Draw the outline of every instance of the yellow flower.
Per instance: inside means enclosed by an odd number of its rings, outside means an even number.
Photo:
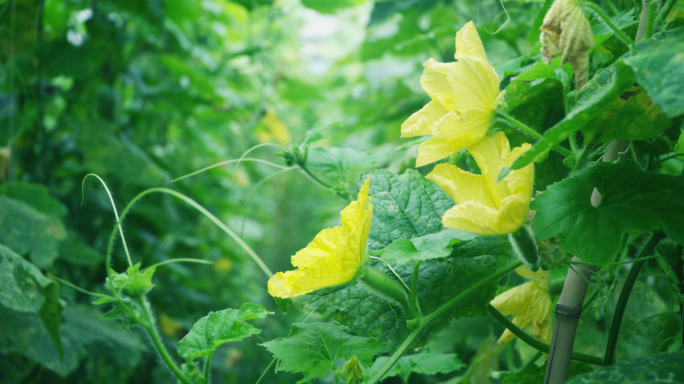
[[[368,195],[369,184],[368,178],[361,188],[357,200],[349,204],[341,213],[342,226],[338,226],[321,231],[307,247],[299,251],[290,260],[297,270],[277,273],[268,281],[268,293],[275,297],[285,298],[296,297],[323,288],[346,283],[353,279],[365,256],[365,251],[372,215],[372,205],[368,203],[370,199]]]
[[[528,216],[534,177],[533,163],[519,170],[512,170],[504,179],[497,183],[497,179],[502,167],[509,165],[531,146],[526,143],[511,151],[508,140],[503,132],[484,137],[480,142],[468,147],[468,150],[478,164],[482,174],[476,175],[462,170],[450,164],[440,164],[426,177],[439,185],[458,204],[445,212],[442,221],[445,227],[483,235],[494,235],[512,233],[524,224]]]
[[[499,92],[500,79],[488,61],[482,43],[472,21],[457,32],[455,57],[458,61],[454,63],[439,63],[432,59],[424,63],[424,73],[420,80],[422,88],[433,99],[425,107],[408,118],[401,126],[401,137],[408,137],[428,135],[433,136],[420,145],[416,163],[418,167],[431,163],[449,156],[477,142],[487,133],[494,110],[503,96],[504,92]]]
[[[531,335],[548,344],[551,340],[551,319],[552,301],[549,295],[550,281],[549,272],[542,270],[531,272],[526,265],[516,269],[516,273],[525,278],[533,278],[534,280],[511,289],[497,296],[490,304],[505,315],[517,314],[512,322],[522,329],[532,326]],[[506,329],[498,341],[500,345],[515,339],[515,335]]]

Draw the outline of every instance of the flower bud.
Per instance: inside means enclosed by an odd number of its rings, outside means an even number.
[[[344,364],[342,371],[342,375],[348,384],[352,384],[365,383],[368,379],[368,372],[364,368],[360,361],[357,358],[355,354],[353,357]]]
[[[570,63],[575,72],[576,78],[576,88],[579,89],[586,81],[588,77],[588,58],[587,51],[594,46],[594,38],[592,29],[577,0],[556,0],[546,15],[540,29],[542,33],[540,37],[542,45],[541,49],[544,62],[548,64],[553,58],[561,56],[561,64]]]

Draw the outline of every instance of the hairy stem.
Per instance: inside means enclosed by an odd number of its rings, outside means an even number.
[[[542,140],[543,136],[530,127],[516,119],[500,111],[496,111],[496,116],[507,122],[532,137],[538,140]],[[554,149],[567,156],[572,154],[572,152],[566,149],[559,146],[555,146]]]
[[[628,300],[639,273],[647,260],[642,260],[633,264],[625,281],[622,289],[615,309],[612,323],[604,356],[604,365],[613,365],[615,358],[615,353],[621,325]],[[639,253],[638,258],[646,257],[653,251],[655,247],[665,236],[662,231],[656,230],[651,237],[647,244],[643,247]]]
[[[509,330],[521,340],[533,348],[544,353],[549,353],[550,349],[550,345],[543,342],[535,338],[517,326],[498,310],[490,304],[488,304],[487,309],[492,316]],[[572,352],[571,359],[577,361],[595,365],[602,365],[603,361],[601,357],[596,357],[576,352]]]
[[[634,48],[634,45],[626,34],[612,22],[608,16],[604,13],[602,9],[595,4],[587,1],[583,5],[593,11],[608,25],[624,44],[628,46],[630,50]]]
[[[145,327],[162,359],[175,376],[184,384],[194,384],[178,367],[169,354],[163,344],[153,323],[152,317],[149,310],[148,305],[145,299],[141,299],[140,302],[144,316],[148,324]]]
[[[655,1],[651,1],[649,5],[648,16],[646,29],[645,36],[643,36],[647,39],[651,37],[652,37],[655,25],[656,11],[657,2]]]
[[[521,261],[515,261],[479,282],[468,289],[461,293],[427,317],[417,320],[418,324],[416,326],[406,339],[394,353],[390,358],[381,368],[368,382],[368,384],[374,384],[381,380],[385,375],[405,352],[425,327],[434,319],[442,314],[456,304],[466,298],[471,294],[492,281],[496,281],[509,272],[522,265]]]

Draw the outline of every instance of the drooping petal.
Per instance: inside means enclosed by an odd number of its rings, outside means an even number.
[[[469,56],[487,62],[487,57],[484,48],[478,33],[472,21],[468,21],[457,33],[456,38],[456,48],[455,59],[458,60],[465,56]]]
[[[452,91],[453,108],[446,107],[447,109],[457,111],[465,111],[471,109],[479,109],[492,110],[496,107],[495,103],[499,95],[499,77],[491,66],[485,61],[475,59],[468,56],[460,57],[458,62],[451,66],[446,76],[450,87]]]
[[[498,235],[507,234],[516,231],[524,222],[529,208],[529,202],[518,195],[514,195],[504,198],[501,202],[501,208],[495,209],[473,200],[468,201],[457,205],[447,210],[443,216],[442,222],[445,227],[483,235]]]
[[[292,257],[292,264],[299,269],[293,271],[279,272],[270,279],[268,283],[269,293],[274,296],[284,298],[296,297],[323,288],[343,284],[353,279],[364,258],[366,245],[372,214],[372,207],[369,203],[369,178],[362,185],[357,200],[349,204],[341,213],[342,226],[325,229],[318,234],[311,243]]]
[[[440,63],[431,58],[423,64],[424,66],[424,72],[420,79],[420,83],[423,89],[433,101],[436,101],[448,110],[454,110],[454,93],[448,80],[447,79],[447,75],[452,67],[458,63]]]
[[[431,135],[433,130],[433,126],[449,112],[437,101],[432,101],[427,104],[419,111],[410,116],[401,126],[401,137],[407,137]]]

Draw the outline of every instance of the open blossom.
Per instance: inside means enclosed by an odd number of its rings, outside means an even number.
[[[442,219],[443,226],[482,235],[498,235],[511,233],[519,229],[525,222],[528,216],[534,177],[534,166],[530,164],[519,170],[511,170],[505,178],[497,183],[498,177],[502,168],[510,165],[524,152],[532,146],[526,143],[511,151],[508,140],[503,132],[487,136],[477,143],[469,146],[468,150],[475,160],[481,171],[481,175],[472,174],[449,164],[440,164],[426,177],[439,185],[458,204],[445,212]]]
[[[401,126],[401,137],[407,137],[431,135],[432,137],[420,145],[416,163],[418,167],[443,159],[481,140],[488,131],[494,110],[503,96],[504,92],[499,92],[500,79],[488,61],[481,40],[471,20],[457,32],[455,58],[459,61],[452,63],[439,63],[432,59],[424,63],[424,73],[420,80],[422,88],[432,99],[425,107],[408,118]]]
[[[368,194],[370,178],[361,187],[357,200],[349,204],[341,213],[342,226],[338,226],[322,230],[309,245],[292,256],[291,261],[297,270],[277,273],[268,281],[268,293],[275,297],[285,298],[296,297],[323,288],[346,283],[353,279],[365,256],[365,252],[372,215],[372,205],[368,203],[370,199]]]
[[[532,273],[527,266],[521,266],[515,270],[517,274],[525,278],[535,279],[509,290],[494,298],[490,304],[505,315],[518,314],[511,322],[523,329],[532,326],[530,334],[545,343],[551,342],[551,319],[552,301],[549,295],[550,283],[549,271],[540,270]],[[498,341],[500,345],[515,339],[515,335],[506,329]]]

